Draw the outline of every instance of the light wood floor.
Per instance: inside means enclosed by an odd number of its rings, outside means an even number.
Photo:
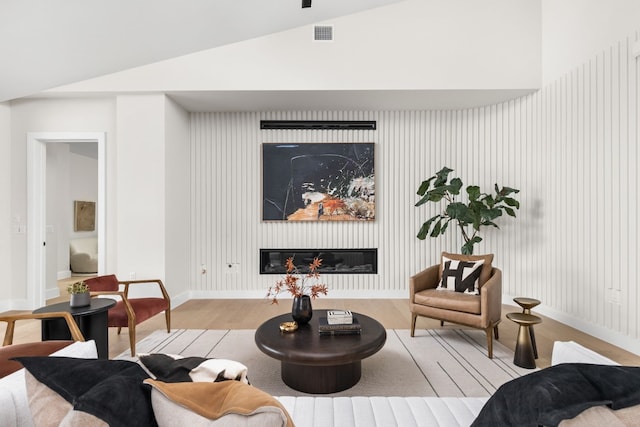
[[[255,329],[268,318],[290,311],[290,300],[284,299],[277,305],[272,305],[266,300],[230,299],[201,299],[188,301],[172,310],[172,329],[192,328],[205,329]],[[546,317],[542,316],[544,323],[534,326],[539,353],[538,367],[546,367],[550,365],[553,342],[572,340],[622,364],[640,366],[640,356],[626,351]],[[410,315],[407,299],[342,299],[320,298],[313,301],[313,307],[319,309],[346,309],[362,313],[377,319],[386,329],[410,329]],[[506,313],[522,310],[515,306],[503,305],[503,319],[499,326],[500,342],[513,350],[515,346],[517,331],[517,325],[505,317]],[[40,339],[40,323],[36,321],[23,321],[16,326],[15,343],[36,341]],[[128,333],[125,327],[119,336],[114,328],[109,329],[110,358],[128,349]],[[164,315],[160,314],[137,326],[137,342],[156,330],[165,328]],[[418,317],[417,328],[440,328],[439,321]],[[4,334],[5,326],[0,324],[0,333]],[[445,328],[459,327],[445,324]]]

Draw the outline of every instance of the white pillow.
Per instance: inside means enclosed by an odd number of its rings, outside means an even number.
[[[83,342],[78,341],[57,351],[49,356],[67,357],[71,357],[87,359],[98,359],[97,348],[94,340],[91,340]]]
[[[586,348],[575,342],[571,341],[566,342],[556,341],[553,346],[551,366],[563,363],[586,363],[608,365],[619,365],[618,363],[587,348]]]

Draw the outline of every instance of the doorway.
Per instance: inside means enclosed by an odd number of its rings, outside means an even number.
[[[98,274],[105,272],[106,262],[106,134],[102,132],[38,132],[27,134],[27,192],[28,214],[27,263],[27,302],[31,308],[36,308],[44,305],[46,300],[46,238],[47,234],[46,213],[46,154],[48,144],[68,144],[92,142],[97,143],[98,157],[98,202],[96,208],[97,217],[98,251]]]

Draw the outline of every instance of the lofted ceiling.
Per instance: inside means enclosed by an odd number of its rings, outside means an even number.
[[[311,8],[301,8],[301,0],[111,0],[106,1],[86,0],[0,0],[0,102],[33,95],[48,89],[164,60],[325,20],[400,1],[396,0],[315,0]]]

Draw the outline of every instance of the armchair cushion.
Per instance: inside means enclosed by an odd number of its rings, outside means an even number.
[[[119,281],[115,275],[105,275],[84,280],[89,287],[91,292],[101,292],[105,291],[110,292],[114,292],[119,290]]]
[[[428,289],[416,293],[414,297],[415,304],[453,311],[475,314],[481,314],[481,296],[459,292],[446,292],[436,289]]]
[[[450,253],[446,252],[442,252],[442,258],[440,269],[440,273],[439,277],[441,281],[443,276],[444,262],[444,257],[451,260],[462,261],[471,261],[471,262],[483,260],[484,262],[480,275],[479,280],[479,287],[482,287],[491,276],[492,268],[492,263],[494,256],[493,254],[479,255],[466,255]]]

